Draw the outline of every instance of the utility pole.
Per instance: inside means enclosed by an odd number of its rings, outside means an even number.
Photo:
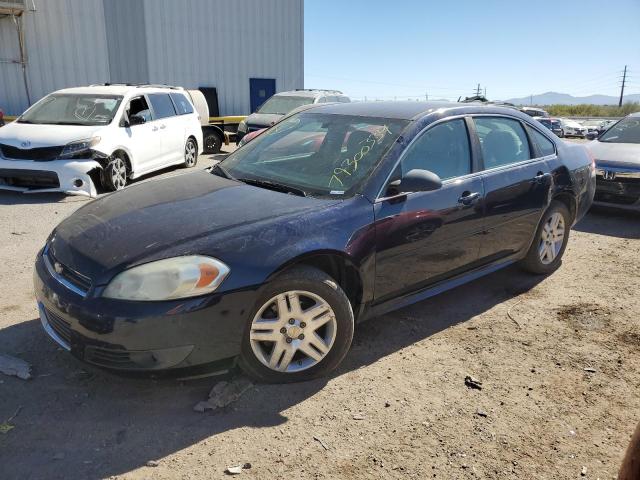
[[[532,101],[533,96],[531,93],[530,98],[530,105],[533,105],[533,99]]]
[[[475,91],[476,96],[480,96],[481,92],[480,84],[478,82],[477,86],[476,93]]]
[[[619,101],[619,107],[622,107],[624,91],[626,81],[627,65],[625,65],[622,79],[620,96]]]
[[[484,89],[484,95],[483,95],[486,99],[486,86]]]
[[[428,92],[425,92],[425,101],[428,101]]]

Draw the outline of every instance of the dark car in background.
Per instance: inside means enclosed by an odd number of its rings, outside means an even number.
[[[0,111],[0,127],[4,126],[5,125],[4,114],[3,110],[1,108]]]
[[[350,103],[350,98],[339,91],[335,90],[305,89],[299,89],[297,90],[277,93],[264,102],[258,109],[239,124],[236,136],[236,143],[239,144],[245,134],[270,127],[292,111],[306,105],[326,103]]]
[[[256,380],[271,382],[301,381],[328,373],[341,363],[351,344],[355,323],[413,303],[515,263],[535,274],[549,274],[559,267],[572,226],[591,207],[595,186],[595,167],[583,146],[561,142],[529,117],[513,109],[479,105],[406,102],[375,102],[324,105],[296,114],[272,127],[207,171],[137,185],[87,204],[57,226],[36,258],[34,282],[43,328],[64,348],[88,363],[117,370],[150,371],[221,367],[238,358],[242,368]]]
[[[563,137],[563,131],[561,123],[559,119],[553,118],[547,118],[539,117],[541,118],[536,118],[542,125],[553,132],[557,136],[561,138]]]
[[[597,176],[597,185],[595,203],[597,205],[640,211],[640,113],[634,113],[622,119],[609,128],[596,139],[586,145],[595,159]]]

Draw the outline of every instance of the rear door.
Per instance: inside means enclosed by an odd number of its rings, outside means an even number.
[[[157,168],[176,163],[184,159],[185,134],[185,126],[183,121],[177,116],[174,104],[168,93],[153,93],[148,95],[154,114],[155,119],[154,124],[159,128],[162,147],[162,154],[158,156],[157,160],[153,167]]]
[[[529,246],[542,214],[548,203],[551,180],[550,167],[545,156],[538,154],[521,121],[515,118],[503,116],[475,116],[474,124],[481,152],[485,195],[485,232],[479,257],[483,263],[509,256]]]
[[[412,169],[424,169],[438,174],[443,181],[443,187],[434,191],[393,195],[389,188],[376,203],[374,209],[376,224],[376,270],[375,293],[376,302],[417,290],[471,268],[479,253],[479,242],[482,230],[482,206],[483,189],[481,175],[473,173],[471,151],[465,118],[442,121],[430,126],[415,139],[404,154],[397,169],[388,181],[389,185]]]

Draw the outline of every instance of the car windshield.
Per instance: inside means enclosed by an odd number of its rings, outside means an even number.
[[[315,196],[351,195],[368,176],[398,137],[409,121],[404,120],[328,114],[300,113],[282,121],[232,154],[220,164],[223,173],[239,180],[262,184],[268,188],[275,186],[289,188],[289,191]]]
[[[77,94],[51,94],[37,103],[16,120],[20,123],[66,125],[83,125],[90,126],[107,125],[112,121],[122,100],[123,96],[111,95]]]
[[[268,100],[258,109],[257,113],[266,114],[277,114],[284,115],[301,106],[311,104],[314,102],[314,97],[277,96],[277,95],[272,97]]]
[[[640,117],[629,117],[621,120],[603,134],[599,139],[599,141],[609,143],[629,143],[640,144]]]

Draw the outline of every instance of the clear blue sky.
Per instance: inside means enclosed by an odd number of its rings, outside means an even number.
[[[424,98],[426,92],[430,98],[456,99],[460,95],[470,95],[478,82],[491,99],[504,99],[554,91],[580,96],[597,93],[619,95],[619,77],[626,63],[631,72],[627,93],[640,93],[640,0],[530,0],[438,1],[416,0],[305,0],[305,88],[337,88],[356,98]]]

